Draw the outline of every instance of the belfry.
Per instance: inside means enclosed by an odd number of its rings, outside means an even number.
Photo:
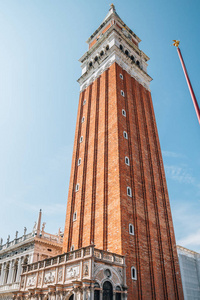
[[[41,262],[35,267],[24,268],[21,280],[21,296],[29,293],[41,295],[42,299],[130,299],[161,299],[183,299],[182,287],[173,226],[165,175],[150,90],[151,77],[147,74],[147,66],[148,56],[140,50],[139,45],[141,40],[121,19],[115,9],[114,5],[111,5],[109,12],[97,30],[88,39],[89,50],[80,58],[82,74],[78,81],[80,85],[80,93],[68,198],[66,220],[64,233],[63,254],[53,259]]]

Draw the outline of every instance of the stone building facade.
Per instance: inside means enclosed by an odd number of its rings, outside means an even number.
[[[41,211],[40,211],[38,221],[34,226],[32,232],[28,233],[25,227],[23,236],[19,237],[17,232],[14,240],[10,241],[10,238],[7,239],[7,243],[3,244],[1,241],[0,252],[0,299],[5,300],[9,300],[13,299],[13,292],[19,290],[20,277],[22,270],[22,266],[60,254],[61,254],[62,250],[62,244],[63,240],[62,235],[59,231],[58,235],[49,234],[44,231],[45,227],[45,222],[41,227]]]
[[[20,288],[20,293],[16,293],[19,299],[36,299],[40,300],[45,299],[58,299],[62,300],[73,299],[111,299],[115,300],[122,299],[126,299],[127,295],[127,291],[123,289],[126,284],[124,280],[125,276],[125,260],[123,256],[118,255],[100,250],[91,245],[90,246],[73,251],[23,267]],[[112,284],[112,296],[109,289]],[[105,296],[105,285],[107,290]]]
[[[181,276],[183,288],[184,295],[184,299],[187,300],[200,300],[200,253],[190,250],[181,246],[177,246],[179,262],[180,266]]]

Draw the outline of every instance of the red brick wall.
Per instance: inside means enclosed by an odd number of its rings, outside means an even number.
[[[96,247],[126,256],[128,295],[128,299],[146,299],[183,299],[182,289],[171,214],[163,165],[156,124],[150,92],[148,91],[115,63],[80,94],[80,99],[77,122],[70,183],[67,210],[63,252],[69,251],[72,244],[76,249],[94,243]],[[137,280],[131,280],[131,265],[137,269]],[[134,224],[135,236],[129,234],[129,223]],[[127,196],[127,186],[132,188],[132,197]],[[73,211],[77,211],[77,221],[72,222]],[[125,165],[125,155],[130,158],[130,166]],[[82,165],[77,168],[77,160],[80,156]],[[79,183],[79,192],[74,192],[76,183]],[[128,139],[123,138],[123,131],[128,132]],[[81,106],[84,99],[88,100],[85,106]],[[126,110],[126,118],[122,114],[122,109]],[[82,116],[86,117],[85,122],[81,123]],[[83,142],[79,144],[80,136],[83,136]],[[125,93],[125,98],[121,94],[122,89]],[[120,72],[123,76],[123,81],[119,76]]]

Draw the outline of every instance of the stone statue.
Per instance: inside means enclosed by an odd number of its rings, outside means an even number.
[[[8,235],[7,242],[8,244],[10,240],[10,235]]]
[[[24,235],[26,235],[27,229],[28,228],[24,227]]]
[[[45,227],[46,223],[44,222],[43,221],[42,228],[42,232],[44,232]]]
[[[37,222],[34,223],[36,224],[34,224],[32,232],[35,233],[35,232],[37,228]]]
[[[16,231],[15,238],[16,240],[18,237],[18,231]]]

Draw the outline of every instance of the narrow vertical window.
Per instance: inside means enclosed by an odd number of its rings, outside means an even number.
[[[123,80],[123,75],[120,73],[119,77]]]
[[[125,164],[129,166],[130,164],[129,158],[127,157],[125,157]]]
[[[79,158],[78,161],[77,165],[80,166],[81,164],[81,158]]]
[[[135,267],[131,267],[131,276],[133,280],[137,280],[137,275],[136,268]]]
[[[86,99],[84,99],[83,104],[84,106],[86,103]]]
[[[82,117],[81,123],[83,123],[85,121],[85,117]]]
[[[124,131],[123,134],[124,138],[127,139],[128,139],[128,135],[126,131]]]
[[[126,117],[126,112],[123,108],[122,111],[122,115]]]
[[[132,235],[134,235],[134,228],[133,224],[129,224],[129,233]]]
[[[73,217],[73,221],[76,221],[77,219],[77,212],[74,212]]]
[[[127,195],[130,197],[132,197],[132,191],[130,187],[127,187]]]
[[[79,190],[79,184],[76,184],[75,191],[78,192]]]
[[[72,245],[70,249],[70,251],[73,251],[74,249],[74,245]]]
[[[121,94],[124,98],[125,96],[125,94],[123,90],[121,90]]]
[[[83,141],[83,136],[81,136],[80,139],[80,143],[84,142]]]

